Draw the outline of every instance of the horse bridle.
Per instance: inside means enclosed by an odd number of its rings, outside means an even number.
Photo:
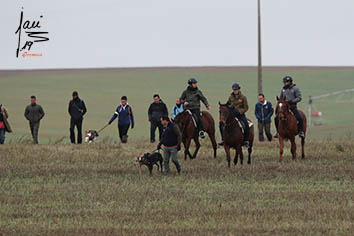
[[[284,117],[279,120],[284,121],[288,120],[288,119],[285,112],[280,110],[281,109],[277,109],[277,113],[280,114],[284,115],[282,116]],[[285,105],[286,107],[287,109],[287,105]]]

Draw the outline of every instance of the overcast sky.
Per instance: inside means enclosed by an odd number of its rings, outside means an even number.
[[[63,0],[59,1],[39,0],[1,0],[0,7],[1,36],[0,41],[1,56],[0,69],[68,68],[93,67],[133,67],[154,66],[257,65],[257,0],[124,0]],[[263,61],[265,65],[354,65],[354,0],[268,0],[263,2],[262,10],[263,16]],[[15,33],[19,24],[21,10],[23,6],[24,20],[40,20],[41,31],[49,31],[49,41],[32,45],[31,53],[42,53],[42,57],[15,57],[17,47],[18,37]],[[22,46],[28,38],[23,29]]]

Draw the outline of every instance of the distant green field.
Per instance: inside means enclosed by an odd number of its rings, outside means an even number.
[[[84,129],[99,129],[107,123],[120,101],[121,95],[127,95],[129,102],[132,106],[136,121],[136,128],[130,132],[130,137],[134,139],[148,138],[149,132],[149,125],[147,121],[147,110],[154,93],[159,93],[170,109],[174,104],[175,99],[180,96],[186,85],[186,80],[193,75],[200,80],[199,86],[209,100],[212,107],[212,113],[217,123],[218,117],[218,101],[225,102],[231,91],[231,85],[236,81],[240,83],[244,94],[248,96],[250,106],[249,117],[255,121],[253,113],[257,97],[257,74],[255,68],[247,68],[227,67],[225,68],[161,68],[127,69],[56,70],[38,71],[0,71],[0,102],[8,108],[10,115],[10,121],[14,130],[14,134],[7,134],[7,142],[14,142],[25,135],[29,134],[28,124],[23,115],[25,107],[29,102],[29,97],[33,94],[38,97],[38,103],[44,107],[46,114],[40,129],[40,142],[47,143],[69,134],[69,118],[67,107],[73,90],[78,90],[81,98],[85,100],[88,110],[84,123]],[[309,95],[313,96],[354,87],[354,68],[266,68],[264,72],[264,93],[271,102],[275,103],[275,96],[279,94],[282,85],[281,80],[284,75],[292,75],[297,85],[302,91],[304,100],[299,106],[306,111]],[[349,94],[342,97],[334,97],[316,102],[315,104],[318,110],[322,111],[324,126],[310,128],[308,137],[312,139],[321,139],[351,137],[354,130],[354,94]],[[115,123],[102,133],[103,137],[107,136],[117,140],[117,128]],[[68,138],[63,141],[68,143]]]

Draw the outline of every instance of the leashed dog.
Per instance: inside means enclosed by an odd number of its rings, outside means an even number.
[[[88,143],[93,143],[96,138],[97,137],[99,136],[98,132],[95,130],[89,130],[85,132],[85,142]]]
[[[137,164],[139,168],[139,172],[141,175],[141,167],[142,165],[146,165],[148,168],[151,176],[152,174],[153,166],[156,165],[157,165],[158,170],[163,171],[162,163],[163,161],[162,155],[158,152],[153,152],[155,153],[146,153],[134,158],[135,164],[136,166]]]

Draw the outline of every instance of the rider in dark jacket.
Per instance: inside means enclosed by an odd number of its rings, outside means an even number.
[[[245,115],[249,108],[246,96],[243,95],[240,90],[241,89],[240,84],[236,83],[232,85],[232,89],[233,91],[230,96],[227,103],[229,105],[232,107],[233,115],[243,122],[244,126],[244,146],[247,147],[249,146],[249,126],[248,121]]]
[[[211,108],[206,98],[203,94],[201,90],[198,89],[197,85],[198,81],[194,78],[190,78],[188,81],[189,86],[187,88],[182,94],[180,98],[180,103],[184,104],[184,108],[190,110],[196,119],[197,124],[197,128],[199,132],[199,136],[202,138],[205,138],[205,134],[203,125],[200,114],[200,101],[202,101],[209,111]]]
[[[288,103],[289,103],[290,107],[290,109],[296,118],[298,122],[298,129],[299,135],[300,137],[304,137],[303,126],[303,120],[298,110],[297,105],[302,99],[301,93],[299,89],[296,86],[296,84],[293,84],[293,80],[291,76],[287,76],[283,78],[283,80],[284,86],[280,94],[280,99],[285,98]],[[279,121],[278,115],[277,113],[275,119],[275,124],[278,131],[278,127]]]

